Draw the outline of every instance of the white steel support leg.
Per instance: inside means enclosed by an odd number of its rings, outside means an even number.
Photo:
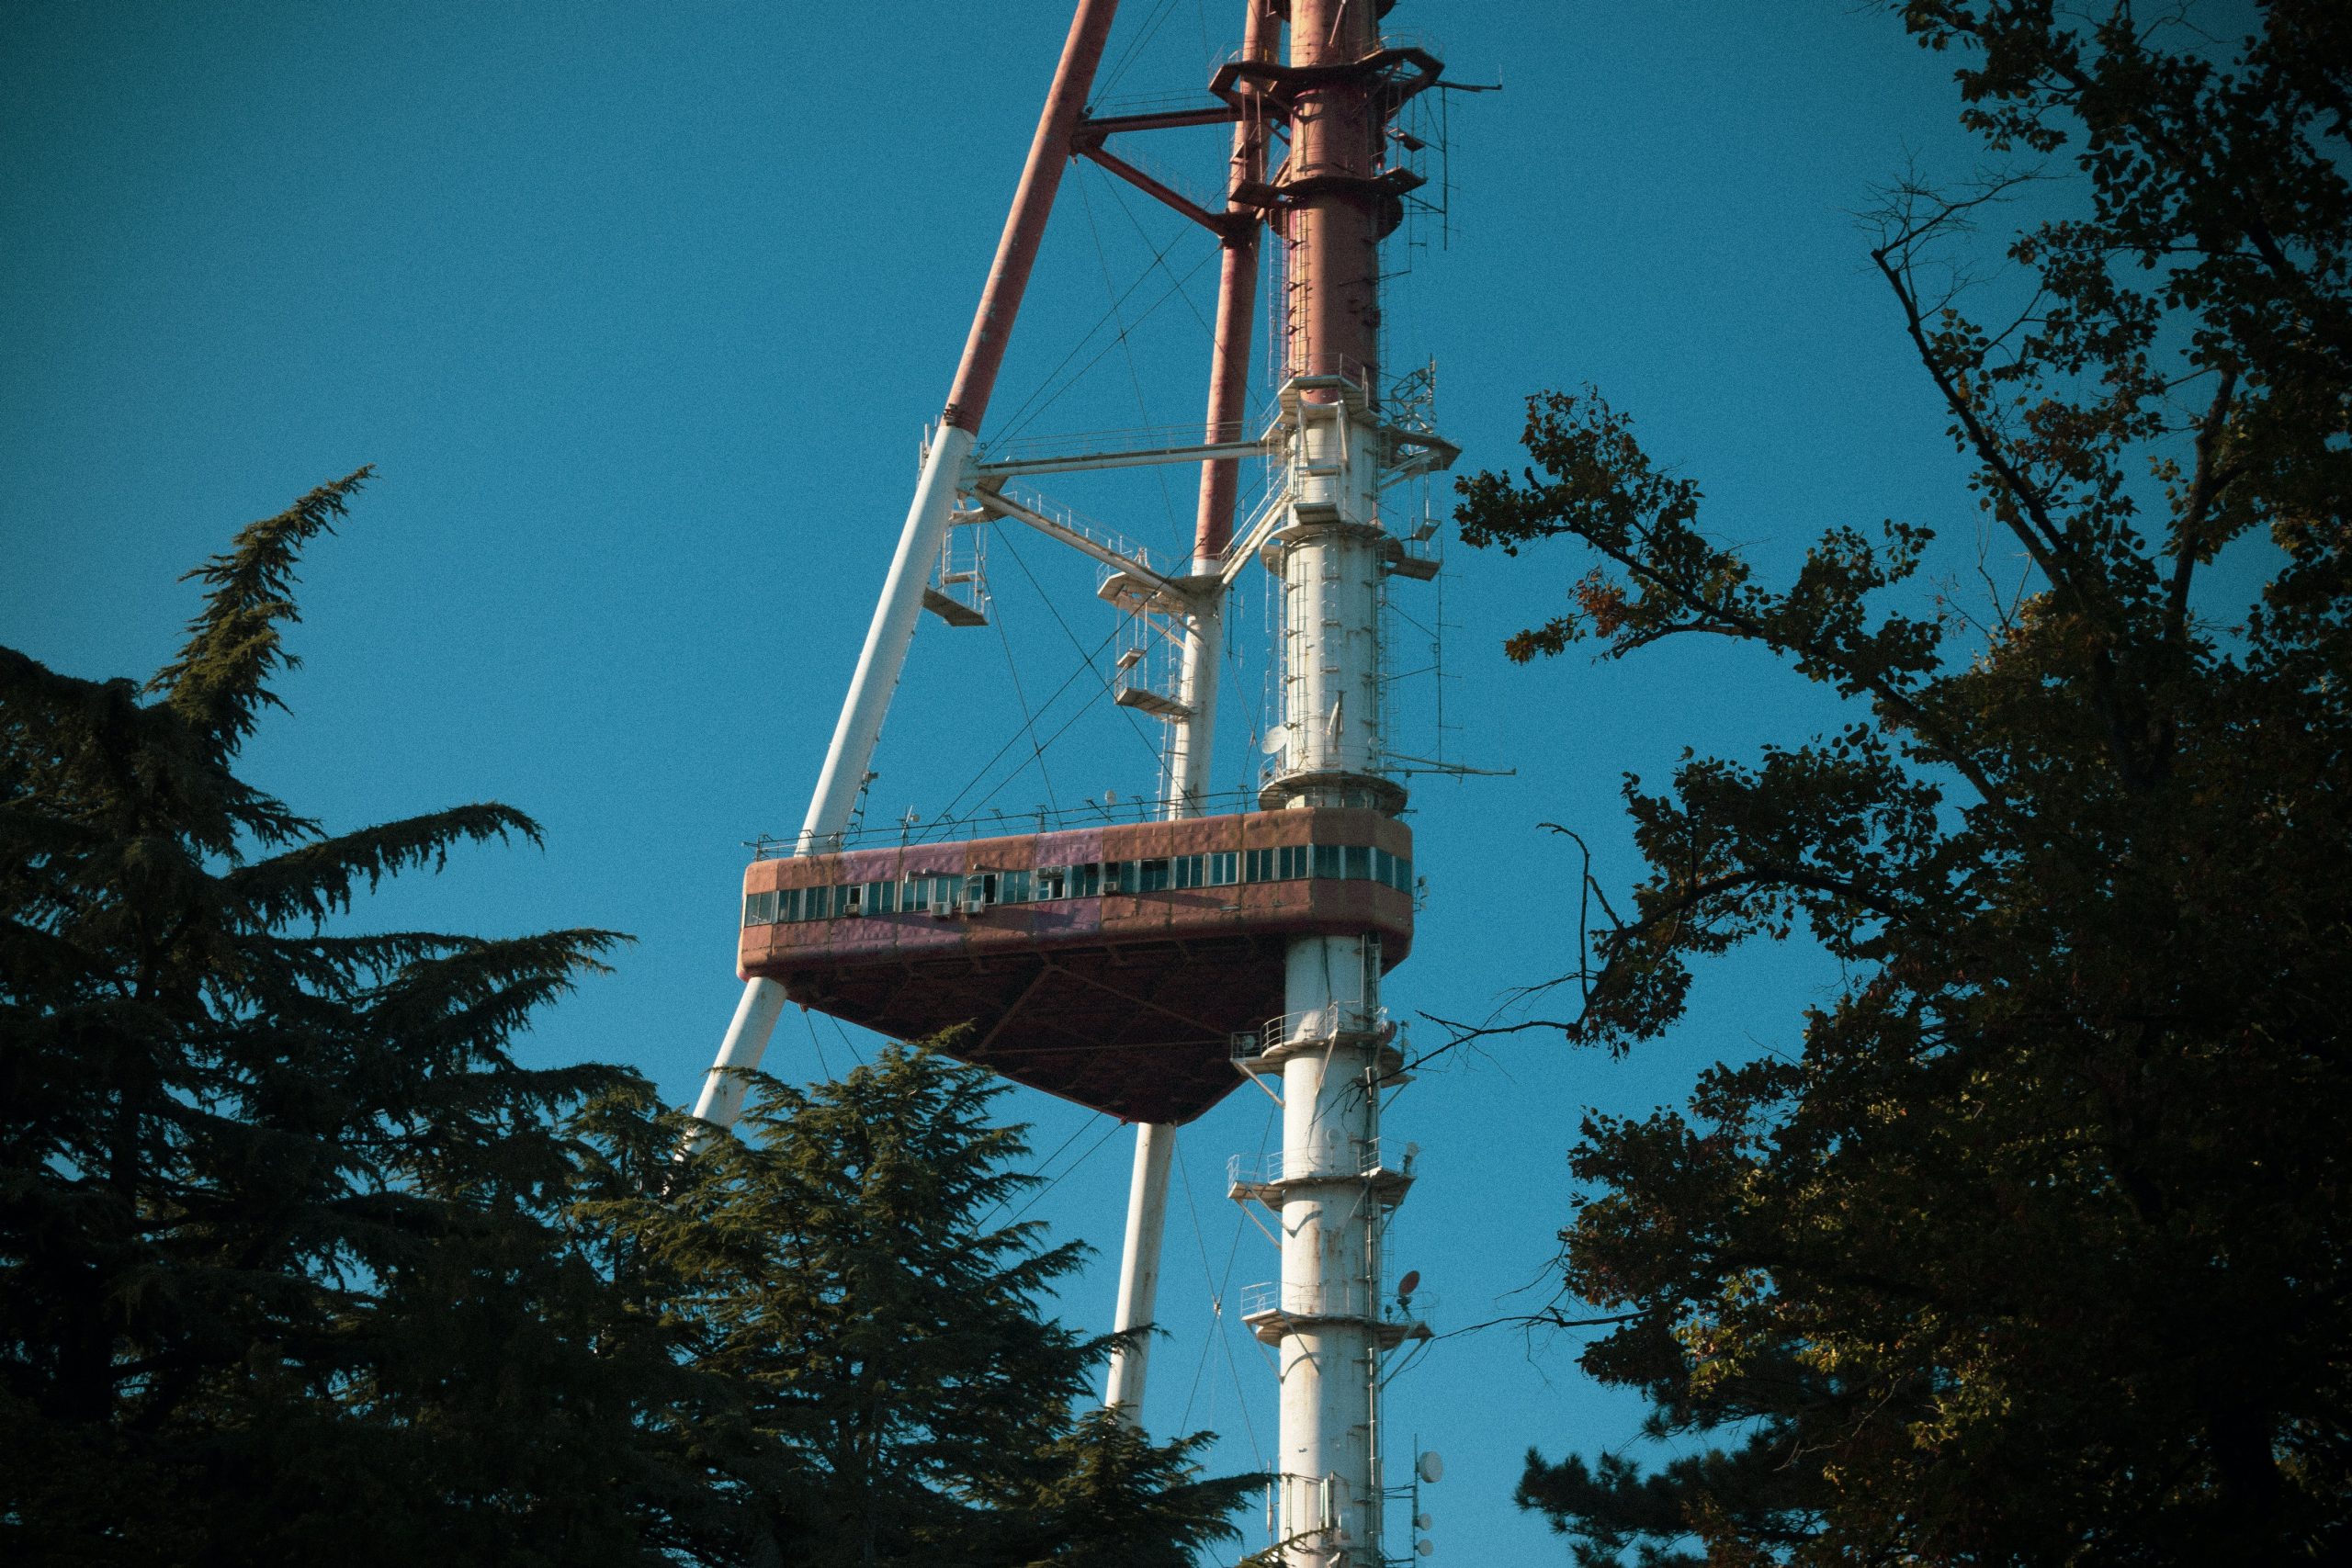
[[[934,434],[798,840],[801,853],[831,846],[846,829],[865,776],[921,613],[922,592],[945,536],[973,440],[970,432],[944,423]],[[768,979],[751,980],[697,1099],[695,1115],[721,1126],[731,1125],[743,1101],[743,1085],[733,1070],[758,1066],[785,998],[782,987]]]
[[[1170,1161],[1178,1130],[1173,1125],[1139,1123],[1137,1129],[1114,1325],[1115,1332],[1149,1328],[1155,1320]],[[1104,1404],[1132,1424],[1140,1427],[1150,1348],[1148,1337],[1139,1336],[1128,1346],[1114,1350],[1108,1371]]]
[[[1216,714],[1223,641],[1222,597],[1204,597],[1187,617],[1178,698],[1186,711],[1171,727],[1169,775],[1171,817],[1199,815],[1212,784],[1210,771]],[[1202,578],[1214,579],[1222,563],[1195,561],[1193,570]]]
[[[1114,1330],[1122,1333],[1153,1324],[1164,1232],[1169,1172],[1177,1130],[1173,1125],[1138,1123]],[[1207,793],[1222,640],[1221,604],[1209,599],[1188,618],[1180,696],[1188,715],[1174,723],[1170,753],[1170,816],[1196,815]],[[1105,1404],[1139,1427],[1148,1379],[1149,1343],[1142,1337],[1113,1352],[1106,1382]]]
[[[974,436],[957,425],[944,423],[936,430],[801,831],[799,848],[803,853],[828,849],[846,827],[865,776],[921,613],[922,591],[945,538]]]
[[[741,1111],[746,1086],[739,1074],[729,1069],[754,1069],[761,1060],[786,998],[783,987],[771,979],[756,978],[748,982],[721,1044],[716,1062],[705,1079],[693,1111],[695,1118],[722,1126],[731,1126]]]
[[[1284,1138],[1281,1171],[1282,1250],[1279,1455],[1282,1560],[1292,1568],[1379,1568],[1383,1510],[1376,1441],[1380,1323],[1379,1201],[1363,1175],[1377,1150],[1380,958],[1375,936],[1320,934],[1294,941],[1286,951],[1286,1036],[1281,1049]],[[1290,435],[1297,463],[1287,524],[1275,536],[1283,599],[1284,778],[1297,805],[1342,804],[1378,780],[1382,754],[1379,626],[1382,536],[1376,512],[1376,457],[1365,403],[1343,391],[1331,401],[1298,404]]]
[[[1286,1562],[1320,1568],[1375,1568],[1382,1516],[1373,1447],[1379,1267],[1373,1193],[1359,1175],[1377,1139],[1377,1098],[1368,1084],[1376,1047],[1363,1026],[1376,1011],[1376,963],[1362,937],[1313,937],[1295,942],[1288,953],[1286,995],[1298,1045],[1284,1063],[1281,1306],[1292,1323],[1281,1344],[1280,1461]]]

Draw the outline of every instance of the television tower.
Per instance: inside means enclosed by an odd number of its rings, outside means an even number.
[[[1376,1568],[1382,1563],[1381,1357],[1428,1329],[1383,1300],[1381,1235],[1412,1174],[1382,1143],[1380,1100],[1402,1067],[1380,987],[1412,939],[1411,847],[1383,727],[1381,615],[1390,579],[1426,580],[1436,568],[1383,517],[1383,489],[1452,463],[1456,451],[1391,395],[1381,372],[1380,247],[1420,178],[1395,156],[1394,117],[1443,69],[1420,46],[1383,41],[1373,0],[1244,0],[1242,48],[1216,73],[1200,107],[1093,116],[1087,106],[1116,0],[1080,0],[1010,213],[800,833],[788,852],[748,870],[739,968],[748,983],[695,1112],[723,1126],[741,1110],[740,1069],[755,1066],[786,999],[904,1038],[968,1023],[956,1054],[1138,1124],[1114,1327],[1144,1330],[1153,1320],[1174,1130],[1252,1078],[1281,1101],[1282,1153],[1236,1172],[1232,1195],[1279,1216],[1280,1285],[1245,1303],[1244,1322],[1276,1350],[1281,1379],[1276,1542],[1296,1568]],[[978,622],[938,568],[955,528],[1025,525],[1091,557],[1107,573],[1101,595],[1181,635],[1181,669],[1171,692],[1123,688],[1118,700],[1165,720],[1165,795],[1153,820],[945,841],[860,844],[850,826],[894,688],[926,607],[956,625]],[[1206,416],[1200,442],[989,454],[978,438],[1065,164],[1088,158],[1205,228],[1223,252]],[[1219,810],[1209,787],[1226,595],[1254,560],[1272,571],[1280,598],[1279,704],[1269,763],[1246,810]],[[1075,525],[1022,487],[1039,474],[1174,461],[1201,466],[1190,558],[1162,565]],[[1221,210],[1199,206],[1113,151],[1114,137],[1229,125],[1229,173]],[[1261,236],[1271,227],[1282,242],[1281,373],[1271,419],[1245,423]],[[1141,1334],[1110,1367],[1105,1403],[1139,1419],[1149,1359]],[[1275,481],[1237,531],[1238,465],[1263,459]]]

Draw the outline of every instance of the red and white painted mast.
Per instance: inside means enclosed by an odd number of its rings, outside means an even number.
[[[1267,805],[1371,805],[1401,810],[1405,794],[1383,774],[1380,609],[1389,541],[1381,519],[1379,239],[1392,191],[1382,184],[1386,123],[1373,6],[1363,0],[1292,0],[1285,85],[1291,130],[1288,162],[1278,181],[1287,246],[1287,370],[1279,441],[1291,474],[1286,513],[1263,552],[1281,581],[1281,765],[1265,791]],[[1385,1206],[1402,1194],[1366,1179],[1396,1163],[1381,1158],[1381,1080],[1396,1064],[1384,1031],[1378,938],[1368,934],[1297,937],[1287,951],[1286,1018],[1266,1061],[1282,1071],[1283,1147],[1274,1194],[1281,1220],[1282,1269],[1278,1308],[1260,1327],[1277,1341],[1281,1382],[1278,1459],[1282,1550],[1288,1563],[1372,1568],[1380,1562],[1384,1503],[1377,1447],[1380,1356],[1398,1331],[1381,1317],[1379,1242]]]
[[[1225,594],[1252,556],[1275,574],[1281,603],[1279,758],[1260,794],[1260,808],[1370,807],[1394,815],[1407,797],[1384,769],[1381,610],[1387,574],[1430,575],[1385,528],[1378,501],[1385,482],[1451,463],[1454,451],[1424,426],[1390,423],[1381,404],[1379,244],[1417,178],[1386,164],[1390,117],[1442,68],[1419,48],[1382,46],[1373,0],[1246,0],[1244,47],[1212,83],[1222,106],[1087,121],[1082,114],[1116,0],[1080,0],[941,423],[934,435],[797,844],[803,856],[842,846],[944,542],[956,516],[1005,518],[1035,528],[1110,567],[1153,613],[1182,616],[1184,652],[1177,694],[1152,708],[1168,717],[1170,816],[1198,815],[1208,793]],[[1283,1276],[1272,1300],[1245,1312],[1253,1333],[1278,1348],[1281,1385],[1278,1553],[1296,1568],[1374,1568],[1381,1562],[1380,1358],[1425,1328],[1382,1312],[1380,1235],[1411,1176],[1382,1145],[1379,1103],[1399,1064],[1381,1003],[1380,937],[1324,930],[1291,939],[1284,952],[1284,1014],[1248,1041],[1247,1071],[1280,1080],[1284,1139],[1278,1165],[1233,1189],[1280,1214]],[[974,447],[1065,163],[1087,155],[1218,234],[1224,255],[1205,431],[1201,445],[982,461]],[[1171,576],[1005,493],[1005,480],[1039,472],[1197,459],[1204,465],[1190,572]],[[1115,1326],[1138,1337],[1113,1359],[1105,1402],[1136,1419],[1144,1395],[1174,1127],[1138,1128]],[[1102,148],[1108,134],[1231,121],[1235,126],[1226,210],[1212,214]],[[1271,220],[1285,239],[1284,373],[1272,429],[1244,431],[1260,231]],[[743,1096],[733,1069],[757,1066],[786,994],[776,982],[751,981],[695,1110],[708,1122],[731,1123]],[[1279,466],[1278,485],[1242,540],[1233,538],[1238,458],[1261,455]],[[1288,157],[1270,174],[1269,132],[1288,126]]]

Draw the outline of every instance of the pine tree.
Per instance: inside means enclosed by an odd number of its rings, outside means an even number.
[[[482,803],[336,835],[235,774],[239,751],[276,697],[299,552],[345,512],[365,468],[250,526],[196,575],[207,592],[179,657],[149,682],[79,681],[0,649],[0,1555],[13,1561],[407,1563],[425,1553],[514,1562],[641,1562],[718,1527],[684,1436],[697,1412],[723,1416],[724,1392],[680,1370],[564,1228],[580,1151],[558,1122],[590,1096],[628,1091],[631,1076],[606,1066],[526,1071],[507,1052],[513,1034],[621,939],[593,929],[503,939],[345,930],[357,897],[393,874],[440,866],[459,845],[539,837],[519,811]]]
[[[1036,1180],[1014,1168],[1027,1153],[1023,1130],[989,1120],[999,1081],[926,1048],[894,1044],[842,1080],[804,1089],[757,1077],[737,1137],[712,1137],[675,1171],[665,1193],[587,1205],[670,1314],[691,1364],[743,1390],[770,1454],[754,1491],[770,1511],[773,1545],[786,1560],[823,1568],[1189,1562],[1193,1549],[1235,1534],[1227,1520],[1252,1480],[1203,1481],[1191,1461],[1204,1438],[1155,1446],[1112,1418],[1076,1416],[1108,1341],[1084,1338],[1043,1315],[1040,1300],[1080,1261],[1080,1244],[1046,1245],[1039,1222],[1020,1220],[1021,1197]]]

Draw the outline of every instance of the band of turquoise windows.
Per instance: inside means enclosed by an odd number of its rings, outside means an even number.
[[[751,926],[894,913],[940,912],[1015,904],[1301,879],[1370,880],[1408,895],[1413,889],[1410,860],[1374,846],[1318,844],[1286,846],[1151,859],[1093,863],[829,886],[749,894],[744,900],[743,924]]]

